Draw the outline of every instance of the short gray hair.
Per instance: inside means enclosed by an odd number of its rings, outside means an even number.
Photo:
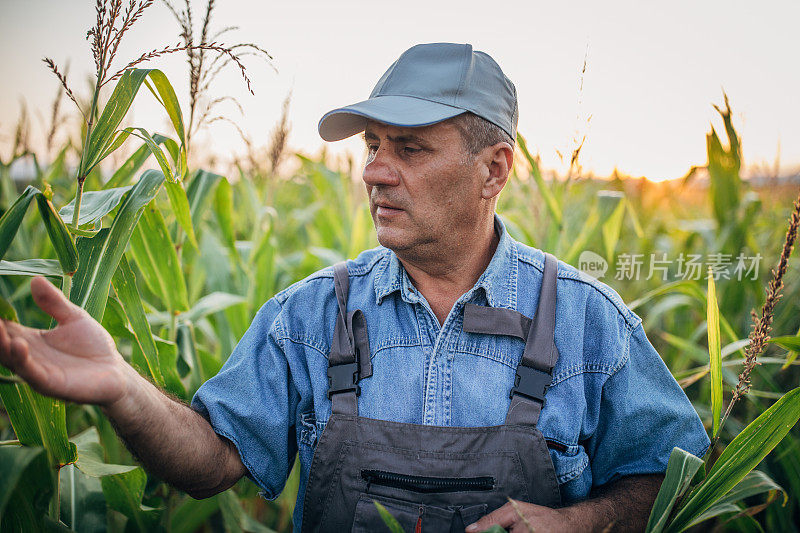
[[[449,119],[449,120],[460,132],[465,149],[473,155],[478,153],[486,147],[495,145],[500,142],[506,142],[514,149],[515,142],[503,129],[489,121],[471,112],[466,112]]]

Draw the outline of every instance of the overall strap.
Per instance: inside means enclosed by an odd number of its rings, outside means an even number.
[[[510,392],[511,402],[506,419],[506,424],[536,425],[545,402],[545,394],[552,381],[552,372],[559,355],[554,340],[557,274],[557,259],[551,254],[545,252],[545,265],[536,313],[530,325],[522,358],[517,368],[515,383]]]
[[[349,287],[349,275],[345,261],[334,264],[334,287],[339,310],[337,316],[329,357],[328,376],[328,396],[332,403],[332,412],[336,413],[357,415],[357,397],[360,393],[359,380],[371,376],[372,372],[365,318],[360,310],[346,312]]]

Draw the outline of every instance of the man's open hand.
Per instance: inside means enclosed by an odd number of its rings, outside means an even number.
[[[569,516],[561,510],[514,500],[517,508],[510,502],[483,517],[479,520],[466,528],[466,533],[477,533],[485,530],[496,524],[513,533],[528,533],[532,530],[538,533],[568,533],[576,531],[575,527],[569,520]],[[529,522],[531,529],[525,522]]]
[[[41,394],[74,402],[108,405],[120,399],[126,392],[126,364],[117,350],[113,339],[104,328],[83,309],[70,302],[57,288],[40,275],[31,280],[31,293],[36,304],[59,323],[53,330],[39,330],[4,320],[0,321],[0,362],[22,378]]]

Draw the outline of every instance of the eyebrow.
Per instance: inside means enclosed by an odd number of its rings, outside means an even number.
[[[409,142],[421,144],[426,144],[425,139],[416,135],[410,134],[405,134],[394,137],[387,135],[388,139],[393,142],[405,143]],[[379,137],[374,133],[365,131],[361,136],[364,141],[373,140],[379,140]]]

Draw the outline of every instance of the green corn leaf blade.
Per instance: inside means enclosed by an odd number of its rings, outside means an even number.
[[[191,218],[190,207],[186,192],[182,180],[178,179],[173,182],[167,182],[165,186],[171,206],[179,224],[186,234],[189,241],[195,250],[199,249]]]
[[[43,519],[47,511],[54,487],[53,473],[47,460],[47,455],[41,447],[12,446],[0,446],[0,506],[0,531],[43,531]]]
[[[133,178],[136,173],[142,166],[151,154],[149,147],[144,143],[118,168],[107,182],[102,186],[102,190],[118,188],[126,185]],[[81,208],[83,211],[83,203]]]
[[[175,246],[171,239],[163,217],[155,202],[151,202],[145,209],[141,221],[135,230],[131,239],[131,249],[134,259],[144,275],[144,279],[150,289],[164,301],[170,313],[186,312],[189,308],[186,286]]]
[[[275,531],[260,523],[253,519],[244,509],[237,495],[233,491],[229,490],[218,495],[219,508],[222,516],[226,531],[233,533],[245,532],[254,533],[276,533]]]
[[[0,296],[0,318],[10,321],[17,322],[19,321],[18,316],[16,310],[10,302],[4,297]],[[1,266],[3,262],[0,262]]]
[[[613,255],[620,237],[621,230],[625,212],[625,198],[620,199],[608,218],[602,224],[601,229],[605,251],[606,259],[609,263],[613,263]]]
[[[46,455],[43,448],[39,447],[11,446],[0,446],[0,477],[3,481],[0,485],[0,521],[7,505],[18,484],[24,476],[26,471],[36,459],[43,460],[45,468],[47,468]]]
[[[46,449],[50,463],[55,469],[76,461],[76,448],[69,441],[67,435],[64,402],[42,396],[31,389],[27,384],[21,383],[9,384],[4,382],[0,387],[0,396],[15,433],[21,444],[28,446],[42,446]],[[12,376],[11,372],[0,365],[0,376]]]
[[[121,147],[131,134],[130,130],[126,129],[126,130],[117,131],[113,136],[111,141],[104,149],[104,150],[99,157],[98,162],[103,160],[120,147]]]
[[[189,201],[180,176],[175,174],[167,158],[156,141],[148,132],[141,128],[127,128],[138,131],[138,136],[144,140],[154,156],[166,178],[165,186],[170,203],[175,214],[179,224],[186,234],[193,247],[197,250],[198,246],[192,223]],[[168,148],[170,143],[175,144],[169,139],[160,136],[160,138]]]
[[[203,527],[211,517],[219,511],[220,507],[219,499],[220,495],[215,496],[201,500],[197,500],[193,498],[186,498],[175,507],[171,514],[169,531],[172,533],[194,533]]]
[[[247,301],[245,297],[234,294],[216,291],[203,297],[195,303],[189,311],[180,315],[179,320],[195,323],[205,316],[224,310],[234,305],[238,305]]]
[[[59,476],[60,492],[60,518],[63,523],[69,526],[69,531],[78,531],[82,533],[105,533],[107,529],[107,507],[99,478],[88,476],[72,464],[63,468]]]
[[[214,208],[222,235],[225,243],[231,253],[231,257],[238,262],[239,260],[239,255],[235,245],[235,237],[233,223],[233,192],[229,182],[225,179],[221,179],[218,184],[214,199]]]
[[[770,338],[769,342],[776,344],[788,350],[796,351],[800,351],[800,336],[790,335],[785,336],[781,336]]]
[[[630,201],[627,198],[624,200],[628,214],[628,215],[632,223],[634,231],[637,237],[642,238],[646,235],[645,234],[640,222],[639,218],[634,207]]]
[[[782,487],[777,484],[763,472],[755,470],[750,473],[725,496],[694,520],[690,525],[691,527],[710,519],[731,512],[743,512],[737,504],[747,498],[766,493],[766,502],[750,509],[759,510],[773,502],[779,495],[783,495],[784,506],[788,500],[788,496]]]
[[[156,195],[165,178],[161,172],[150,170],[143,173],[139,180],[124,198],[110,227],[105,228],[92,238],[78,238],[78,249],[81,260],[78,270],[73,277],[73,285],[69,300],[87,310],[96,320],[101,318],[105,307],[111,280],[124,251],[145,207]]]
[[[135,527],[137,531],[152,531],[158,518],[156,510],[142,505],[142,500],[147,479],[146,473],[138,466],[136,469],[123,473],[105,476],[100,478],[103,491],[108,507],[123,514]]]
[[[159,368],[158,351],[142,305],[141,296],[136,285],[136,278],[124,254],[120,259],[119,265],[112,279],[113,286],[131,326],[135,339],[144,355],[149,373],[154,382],[160,387],[164,387],[164,379]]]
[[[800,350],[800,335],[791,335],[787,336],[780,336],[769,339],[768,341],[779,345],[790,352],[787,355],[786,360],[781,369],[782,370],[789,368],[796,359]]]
[[[572,244],[566,253],[562,255],[564,261],[570,264],[574,264],[582,250],[586,249],[587,245],[594,236],[600,226],[600,217],[598,203],[595,199],[584,223]]]
[[[145,79],[151,70],[146,69],[132,69],[126,71],[119,79],[100,117],[95,125],[87,142],[85,159],[81,161],[80,175],[85,176],[100,162],[101,156],[110,154],[106,149],[115,141],[117,129],[130,108],[137,93]]]
[[[79,226],[96,223],[109,213],[115,209],[123,199],[124,195],[133,187],[129,186],[110,188],[98,191],[90,191],[82,193],[81,208],[78,222]],[[75,200],[73,200],[58,211],[62,219],[71,221],[74,215],[74,209]]]
[[[152,86],[148,83],[148,87],[153,94],[158,93],[156,98],[166,111],[175,130],[180,141],[180,160],[177,161],[179,170],[178,175],[184,177],[187,169],[186,154],[186,143],[184,123],[178,99],[174,90],[167,78],[160,70],[154,69],[149,72],[149,76]]]
[[[29,205],[39,191],[37,188],[29,185],[3,215],[0,219],[0,260],[4,257],[19,228]]]
[[[767,493],[769,499],[774,499],[779,496],[783,496],[783,504],[787,504],[789,496],[785,490],[770,477],[766,473],[759,470],[753,470],[746,475],[727,495],[720,499],[717,503],[735,503],[754,496]]]
[[[159,166],[167,181],[174,181],[175,175],[172,166],[163,151],[155,140],[147,131],[142,128],[126,128],[125,131],[131,132],[137,137],[143,140],[148,148],[155,158]]]
[[[17,261],[0,261],[0,276],[10,275],[33,276],[39,275],[59,278],[63,276],[63,271],[59,261],[51,259],[28,259]]]
[[[101,477],[129,472],[138,468],[137,466],[109,464],[105,462],[104,451],[100,443],[98,431],[96,427],[90,427],[81,433],[75,436],[71,440],[76,446],[78,453],[78,459],[74,464],[80,471],[89,476],[97,478]]]
[[[381,518],[392,533],[404,533],[402,528],[398,521],[394,518],[391,514],[379,501],[373,500],[373,502],[378,511]]]
[[[117,170],[107,182],[103,185],[102,190],[109,189],[125,186],[130,181],[152,153],[151,149],[146,142],[136,150]],[[155,143],[159,145],[169,142],[174,143],[170,138],[156,134],[152,136]],[[83,203],[81,209],[83,210]]]
[[[678,498],[685,492],[693,478],[704,464],[701,459],[679,448],[675,447],[670,455],[664,479],[651,511],[646,531],[650,533],[659,533],[663,531],[672,510]]]
[[[78,255],[75,243],[66,225],[55,209],[51,201],[44,196],[40,192],[37,196],[37,204],[47,232],[62,268],[65,274],[72,276],[78,268]]]
[[[800,418],[800,388],[796,388],[785,394],[737,435],[725,449],[715,463],[702,484],[694,490],[666,530],[676,532],[685,530],[694,520],[722,498],[753,470],[761,461],[784,437]]]
[[[223,176],[199,169],[191,180],[187,189],[187,195],[190,205],[190,214],[193,221],[199,220],[206,202],[217,185],[219,181],[226,179]]]
[[[185,322],[178,324],[176,342],[180,359],[188,366],[191,372],[190,381],[190,388],[192,393],[198,389],[203,382],[205,376],[202,375],[202,368],[200,363],[192,326]]]
[[[176,343],[157,338],[155,340],[158,348],[160,367],[165,380],[165,387],[168,392],[182,399],[186,400],[190,399],[177,371],[178,357],[178,347]]]
[[[710,363],[712,426],[712,438],[716,438],[719,429],[723,399],[723,387],[719,314],[714,278],[709,270],[708,279],[707,328],[709,359]]]
[[[543,178],[537,161],[532,156],[528,150],[526,141],[522,135],[517,133],[517,144],[531,167],[531,173],[545,202],[546,205],[557,226],[561,227],[563,220],[563,215],[561,207],[550,188],[545,182]]]

